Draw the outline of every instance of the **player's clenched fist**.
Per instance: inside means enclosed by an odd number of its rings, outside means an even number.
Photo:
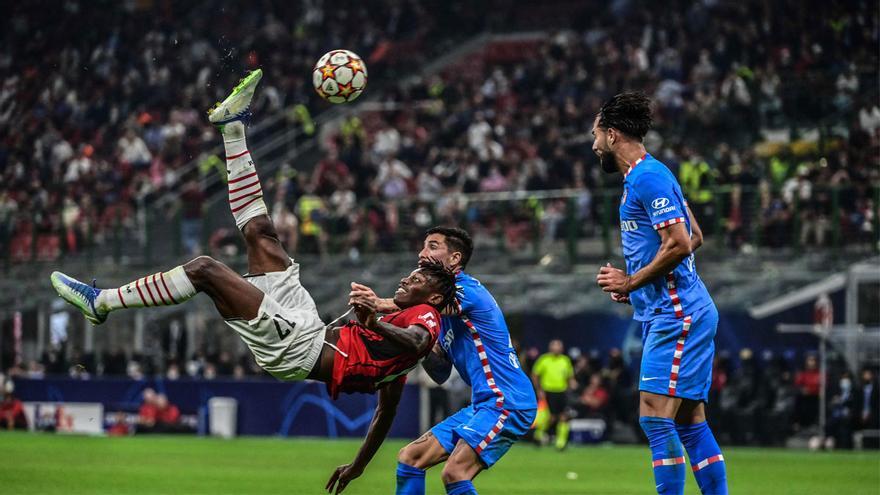
[[[597,276],[597,284],[606,292],[615,293],[626,296],[630,291],[629,287],[630,283],[630,278],[625,271],[615,268],[608,262],[605,266],[601,267]]]
[[[369,287],[352,281],[351,286],[350,297],[350,301],[355,298],[369,299],[375,301],[379,299],[375,292]]]
[[[373,301],[375,306],[375,310],[380,313],[387,313],[394,312],[399,310],[394,302],[392,298],[384,299],[378,297],[374,291],[370,287],[354,282],[351,283],[350,299],[349,304],[353,304],[351,301],[355,298],[361,298]]]
[[[377,323],[376,306],[376,301],[369,298],[358,296],[350,298],[349,304],[353,306],[358,319],[366,328],[373,329]]]

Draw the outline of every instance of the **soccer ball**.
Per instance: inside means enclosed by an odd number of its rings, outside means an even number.
[[[316,91],[321,97],[334,104],[344,103],[353,101],[364,91],[368,79],[366,66],[359,56],[349,50],[333,50],[320,57],[313,70],[313,84]]]

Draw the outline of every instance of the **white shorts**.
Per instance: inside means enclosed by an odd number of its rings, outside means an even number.
[[[230,319],[225,322],[236,331],[248,346],[261,367],[278,379],[288,381],[305,379],[316,364],[323,345],[325,324],[321,321],[312,297],[299,281],[299,265],[291,260],[292,264],[284,272],[272,272],[260,275],[246,275],[245,279],[265,294],[256,317],[249,321],[242,319]]]

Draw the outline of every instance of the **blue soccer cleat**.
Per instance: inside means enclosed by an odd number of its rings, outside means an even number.
[[[55,271],[51,274],[50,279],[59,296],[82,312],[86,319],[94,325],[98,325],[106,321],[108,311],[102,311],[96,304],[96,300],[101,290],[83,283],[60,272]]]

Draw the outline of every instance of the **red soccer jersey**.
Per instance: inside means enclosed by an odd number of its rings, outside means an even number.
[[[431,342],[424,352],[417,354],[406,351],[394,342],[354,321],[350,322],[342,327],[336,345],[343,354],[337,353],[333,368],[332,379],[327,385],[329,392],[334,399],[342,392],[347,393],[359,392],[372,393],[385,384],[398,380],[405,380],[405,376],[423,358],[431,351],[440,331],[440,315],[431,305],[422,304],[397,312],[381,316],[381,321],[402,328],[417,324],[430,332]]]

